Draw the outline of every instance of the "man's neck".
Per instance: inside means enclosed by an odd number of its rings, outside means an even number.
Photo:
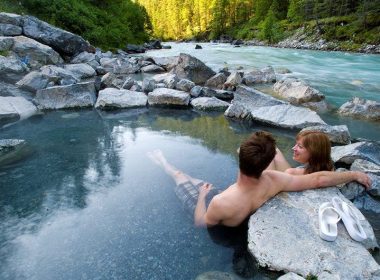
[[[243,187],[243,188],[247,187],[251,188],[259,183],[259,179],[258,179],[254,177],[248,176],[244,174],[239,171],[237,179],[237,186],[239,187]]]

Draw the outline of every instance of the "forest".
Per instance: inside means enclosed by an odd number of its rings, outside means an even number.
[[[365,42],[376,44],[380,43],[380,0],[374,0],[335,0],[222,0],[138,0],[137,2],[145,7],[153,27],[154,36],[168,40],[176,40],[192,38],[207,39],[216,39],[225,34],[237,39],[251,39],[255,38],[273,43],[291,35],[292,31],[302,26],[317,27],[326,40],[352,40],[359,43]]]
[[[94,45],[106,49],[113,49],[122,48],[128,43],[139,44],[153,38],[164,40],[209,40],[218,39],[223,35],[231,38],[247,40],[256,39],[272,44],[293,35],[299,28],[303,28],[305,33],[318,33],[321,39],[341,41],[351,45],[360,44],[380,44],[380,0],[229,0],[95,0],[7,0],[0,2],[0,11],[29,14],[82,36],[88,40]]]

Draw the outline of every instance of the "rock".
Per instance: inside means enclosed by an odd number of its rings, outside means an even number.
[[[284,128],[299,129],[314,125],[325,125],[325,122],[314,112],[308,109],[294,106],[290,104],[267,95],[263,93],[245,86],[238,86],[233,99],[232,103],[226,111],[224,116],[237,119],[251,119],[258,122]]]
[[[171,71],[171,73],[176,74],[180,78],[188,79],[192,81],[196,84],[203,84],[212,76],[216,73],[208,67],[201,61],[196,58],[189,55],[181,53],[178,59],[178,63]]]
[[[214,95],[217,98],[222,100],[229,101],[233,99],[234,97],[234,92],[227,90],[215,90]]]
[[[195,49],[202,49],[202,46],[198,45],[199,44],[196,44]]]
[[[43,89],[47,87],[49,83],[53,82],[53,83],[57,82],[58,78],[56,77],[52,77],[38,71],[32,71],[25,76],[19,81],[15,84],[22,89],[25,89],[34,93],[39,89]]]
[[[225,82],[223,86],[224,89],[235,90],[237,86],[241,84],[242,82],[242,78],[239,72],[234,71],[236,72],[231,73]]]
[[[326,101],[327,100],[322,100],[318,102],[308,102],[300,104],[301,106],[306,107],[312,110],[317,112],[322,113],[329,111],[329,106]]]
[[[14,41],[13,37],[0,37],[0,51],[1,51],[5,52],[10,50],[12,48]],[[3,55],[4,57],[4,54]]]
[[[126,78],[121,88],[123,89],[127,89],[128,90],[132,88],[132,86],[136,85],[135,84],[135,81],[130,77],[126,77]]]
[[[164,83],[167,88],[171,89],[175,89],[176,87],[176,85],[179,80],[178,76],[175,74],[170,73],[166,73],[164,74],[159,74],[152,77],[155,82],[155,83],[159,84],[160,83]]]
[[[187,91],[185,92],[190,92],[191,90],[195,85],[195,83],[189,80],[185,79],[182,79],[178,81],[176,85],[176,89],[178,90]]]
[[[230,104],[227,102],[218,99],[214,97],[199,97],[194,99],[190,102],[193,107],[198,110],[207,111],[225,111],[228,107]]]
[[[359,171],[367,173],[371,180],[371,188],[367,191],[371,196],[379,198],[380,196],[380,166],[368,161],[360,159],[356,159],[351,166],[350,170],[353,171]],[[352,199],[356,198],[359,194],[363,193],[365,190],[362,185],[356,182],[352,182],[347,184],[347,188],[354,189],[354,191],[357,195],[356,196],[351,198]]]
[[[36,69],[44,65],[51,64],[56,64],[63,63],[63,60],[59,54],[50,47],[42,44],[32,39],[22,36],[15,36],[14,39],[14,43],[11,50],[17,54],[21,58],[27,58],[29,64],[32,68]]]
[[[23,33],[27,36],[53,48],[57,52],[64,55],[73,56],[80,53],[84,51],[90,51],[94,48],[86,41],[82,37],[61,29],[53,26],[34,17],[30,16],[25,16],[23,22]]]
[[[124,50],[128,53],[145,53],[146,49],[144,47],[137,45],[131,44],[127,44]]]
[[[108,110],[124,108],[129,108],[142,107],[146,106],[147,102],[147,97],[144,93],[122,89],[120,90],[112,88],[109,88],[99,91],[99,95],[94,108],[99,108],[104,110]]]
[[[202,87],[200,86],[195,86],[191,89],[190,94],[191,96],[197,98],[195,97],[200,97],[202,93]]]
[[[274,70],[270,65],[266,67],[259,70],[254,70],[244,75],[243,79],[243,83],[249,86],[250,85],[264,83],[272,83],[276,82],[276,76]]]
[[[10,24],[6,24],[0,23],[0,36],[17,36],[22,34],[22,28],[18,26]]]
[[[13,163],[25,157],[26,153],[25,149],[27,144],[25,140],[17,139],[0,139],[0,166],[2,166]]]
[[[143,67],[142,66],[141,71],[145,73],[150,73],[165,72],[165,68],[164,70],[162,67],[155,65],[148,65]]]
[[[278,278],[277,280],[304,280],[306,279],[302,277],[295,273],[291,272],[288,273]]]
[[[156,85],[155,81],[152,79],[148,78],[144,78],[144,79],[142,83],[142,91],[146,93],[152,92],[155,89]]]
[[[96,75],[96,71],[89,65],[85,63],[80,63],[76,64],[68,64],[64,65],[64,69],[70,71],[77,80],[80,80],[93,77]]]
[[[128,59],[124,58],[101,58],[100,61],[101,66],[108,72],[111,72],[115,74],[131,74],[136,73],[140,71],[140,68],[138,64],[134,64],[129,61]]]
[[[372,120],[376,121],[380,121],[380,102],[362,99],[357,97],[354,97],[353,99],[348,102],[345,103],[339,108],[338,113],[344,116],[351,116],[355,118],[360,118]]]
[[[48,65],[40,68],[40,72],[45,75],[50,77],[50,80],[54,81],[54,85],[68,85],[77,83],[79,81],[74,75],[72,72],[65,69],[64,68],[53,65]]]
[[[30,91],[25,90],[19,87],[12,83],[9,83],[0,81],[0,96],[17,96],[24,97],[27,99],[28,99],[32,96],[30,96]]]
[[[279,81],[274,84],[273,88],[276,93],[283,97],[292,104],[301,104],[309,102],[319,102],[325,99],[325,96],[317,90],[311,87],[304,82],[298,79],[292,78],[286,78]]]
[[[372,227],[360,212],[360,221],[368,237],[364,242],[360,243],[351,239],[342,223],[338,223],[338,236],[335,242],[327,242],[319,238],[318,208],[321,203],[328,201],[334,196],[339,196],[350,205],[355,208],[351,202],[343,198],[338,189],[334,187],[300,192],[282,193],[267,202],[252,215],[249,222],[248,243],[249,250],[257,260],[260,266],[277,271],[291,271],[305,277],[310,274],[318,277],[327,270],[338,279],[369,279],[380,272],[380,267],[368,251],[369,249],[378,247]]]
[[[185,92],[172,89],[162,88],[157,88],[148,94],[148,101],[149,105],[154,106],[175,106],[175,107],[179,106],[183,107],[184,106],[189,106],[190,96],[189,94]]]
[[[380,202],[378,199],[374,199],[373,197],[366,193],[362,193],[360,196],[355,198],[354,202],[355,206],[356,206],[361,209],[373,212],[373,213],[380,214]]]
[[[38,105],[38,109],[59,109],[72,108],[91,107],[95,105],[96,99],[96,93],[95,89],[94,82],[89,82],[85,83],[81,83],[65,86],[57,86],[44,89],[38,90],[36,96],[34,100]]]
[[[288,74],[293,72],[287,68],[283,67],[282,67],[280,68],[279,68],[275,70],[276,74]]]
[[[168,71],[172,70],[179,62],[179,56],[175,56],[171,57],[160,57],[152,58],[155,64],[160,66],[167,70]]]
[[[225,73],[218,73],[208,79],[205,84],[206,87],[216,88],[218,89],[222,89],[223,87],[223,85],[227,79],[227,77],[223,74]]]
[[[94,53],[90,53],[85,51],[80,53],[74,57],[72,58],[71,63],[74,64],[82,63],[86,63],[92,67],[96,70],[97,67],[100,66],[100,62],[99,64],[100,58],[98,62],[96,55]]]
[[[0,15],[0,23],[3,24],[9,24],[21,27],[23,23],[23,16],[17,15],[17,14],[1,12]]]
[[[0,55],[0,80],[5,81],[14,82],[18,81],[21,77],[25,75],[29,69],[28,68],[24,63],[17,59],[13,58],[4,57]]]
[[[332,151],[331,155],[333,162],[341,162],[347,164],[351,164],[357,159],[361,159],[369,161],[374,163],[380,166],[380,144],[373,142],[367,142],[363,141],[343,146],[332,147]]]
[[[332,143],[341,144],[349,144],[351,143],[351,139],[350,134],[346,125],[339,125],[335,126],[325,125],[320,125],[318,126],[313,126],[302,129],[302,131],[319,131],[325,133],[328,137]]]
[[[1,126],[20,120],[25,119],[37,113],[37,109],[35,105],[29,101],[22,97],[16,97],[9,96],[5,97],[0,97],[0,124]]]

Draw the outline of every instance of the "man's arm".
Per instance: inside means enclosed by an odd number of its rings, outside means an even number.
[[[284,173],[280,174],[276,173],[277,176],[279,176],[280,184],[282,186],[280,191],[298,191],[322,187],[327,187],[347,183],[352,181],[356,181],[361,184],[367,189],[369,189],[371,184],[370,178],[366,174],[362,172],[354,171],[341,172],[327,171],[322,171],[305,175],[297,176],[292,175]]]
[[[217,211],[215,211],[216,205],[214,197],[211,201],[208,209],[206,209],[206,197],[209,191],[211,190],[212,186],[211,184],[206,183],[200,187],[198,199],[194,214],[194,222],[197,227],[203,227],[218,224],[220,220],[217,216]]]

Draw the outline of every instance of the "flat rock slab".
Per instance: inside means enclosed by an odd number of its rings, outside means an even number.
[[[38,90],[34,101],[38,104],[38,108],[43,109],[58,109],[71,108],[90,107],[95,105],[96,99],[96,94],[95,87],[93,82],[89,82],[87,83],[81,83],[65,86],[61,86],[51,87],[44,89]]]
[[[205,111],[224,111],[227,109],[230,104],[227,102],[218,99],[214,97],[198,97],[200,98],[196,98],[191,101],[191,104],[195,109]]]
[[[106,88],[106,89],[99,91],[99,95],[95,107],[106,110],[116,109],[123,108],[129,108],[142,107],[146,106],[148,97],[144,93],[122,89],[120,90],[113,88]]]
[[[315,112],[308,109],[294,106],[286,102],[281,101],[263,93],[245,86],[239,86],[236,91],[232,103],[225,113],[227,117],[235,118],[239,119],[250,118],[255,121],[269,125],[286,128],[299,129],[315,125],[324,125],[326,124]]]
[[[359,219],[368,237],[362,244],[351,239],[342,223],[338,224],[338,237],[333,243],[322,240],[319,236],[318,209],[321,203],[330,201],[333,196],[339,196],[354,208],[353,204],[343,197],[336,187],[330,188],[288,193],[281,193],[269,201],[252,215],[249,222],[248,245],[249,250],[261,266],[278,271],[290,271],[301,275],[305,277],[310,274],[318,276],[327,272],[335,279],[371,279],[375,275],[379,275],[380,267],[367,249],[378,247],[372,228],[363,215],[358,211]]]
[[[357,159],[363,159],[374,163],[380,166],[380,145],[374,142],[367,142],[363,141],[343,146],[332,147],[332,151],[331,155],[333,162],[342,162],[347,164],[351,164]]]
[[[37,107],[31,102],[22,97],[5,96],[7,97],[0,97],[0,126],[14,122],[20,120],[27,118],[37,113]]]
[[[156,106],[188,106],[190,101],[190,94],[183,91],[174,90],[174,89],[161,88],[157,88],[148,94],[148,101],[149,105]]]

